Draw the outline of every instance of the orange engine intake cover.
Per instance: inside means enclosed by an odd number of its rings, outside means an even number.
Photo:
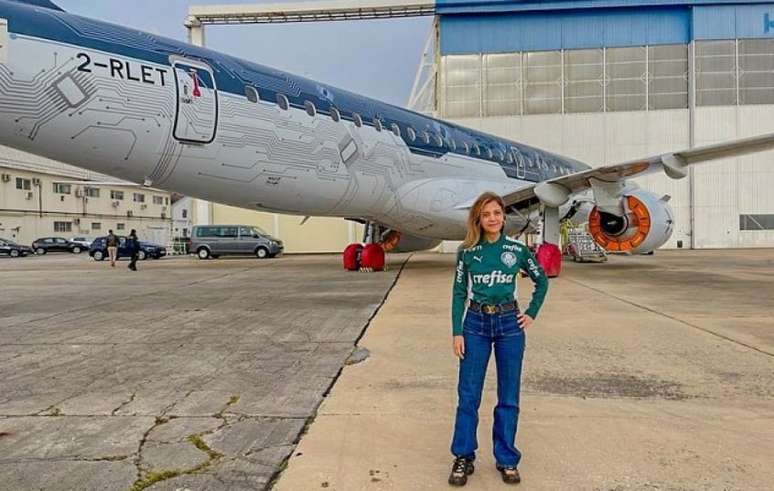
[[[612,237],[606,234],[601,226],[601,215],[595,206],[590,214],[588,226],[589,232],[597,243],[607,251],[616,252],[627,252],[632,250],[638,246],[646,239],[651,227],[651,219],[649,210],[640,200],[633,196],[626,196],[626,204],[630,217],[629,229],[625,233],[618,237]]]

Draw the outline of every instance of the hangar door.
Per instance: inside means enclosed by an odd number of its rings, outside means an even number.
[[[173,64],[177,90],[177,105],[174,137],[180,141],[192,143],[210,143],[214,140],[217,127],[218,109],[218,97],[212,69],[204,63],[185,60],[176,60]]]

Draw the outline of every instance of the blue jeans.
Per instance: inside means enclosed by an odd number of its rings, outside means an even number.
[[[497,387],[498,403],[494,410],[494,420],[492,436],[495,461],[498,466],[517,466],[521,458],[521,452],[514,446],[518,422],[520,383],[525,341],[524,332],[517,319],[517,312],[490,314],[468,311],[463,326],[465,349],[464,359],[460,360],[456,419],[451,451],[454,456],[473,458],[478,447],[477,438],[478,414],[487,367],[493,344],[497,371]]]

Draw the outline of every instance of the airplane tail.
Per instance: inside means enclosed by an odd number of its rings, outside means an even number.
[[[25,4],[33,6],[41,7],[50,9],[64,12],[64,10],[49,0],[9,0],[18,3]]]

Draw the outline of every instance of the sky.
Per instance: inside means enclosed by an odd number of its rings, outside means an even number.
[[[400,106],[405,106],[408,100],[426,40],[431,28],[432,17],[417,18],[317,23],[258,24],[239,26],[206,26],[206,47],[245,59],[307,77]],[[182,26],[190,5],[231,4],[250,4],[261,3],[256,1],[227,0],[220,2],[213,0],[53,0],[57,5],[69,12],[130,27],[183,41],[187,40],[186,29]]]

